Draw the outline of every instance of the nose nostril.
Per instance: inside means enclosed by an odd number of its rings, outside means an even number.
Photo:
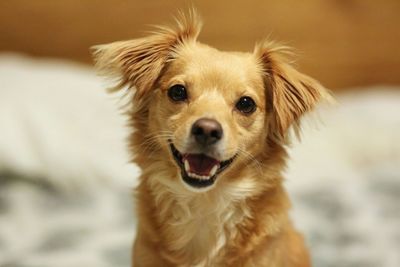
[[[210,136],[214,138],[219,139],[221,138],[221,132],[218,130],[212,130],[210,134]]]
[[[192,134],[196,136],[203,135],[204,133],[203,128],[202,128],[198,126],[194,126],[192,129]]]

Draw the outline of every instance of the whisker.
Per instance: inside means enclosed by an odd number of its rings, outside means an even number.
[[[160,138],[162,140],[166,140],[173,139],[173,133],[170,131],[160,131],[155,134],[154,133],[146,135],[144,140],[139,146],[140,149],[137,151],[140,153],[146,153],[150,154],[147,156],[151,157],[156,149],[160,144],[157,142]]]
[[[242,155],[253,164],[255,165],[257,169],[260,173],[262,176],[263,172],[262,169],[263,165],[260,161],[255,158],[252,154],[239,147],[238,149],[238,153],[241,155]]]

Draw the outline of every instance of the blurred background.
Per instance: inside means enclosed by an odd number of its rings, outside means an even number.
[[[320,81],[336,95],[338,106],[319,108],[320,123],[318,127],[306,121],[302,141],[293,146],[286,184],[294,202],[293,214],[296,224],[304,233],[311,248],[314,266],[400,266],[400,107],[400,0],[350,0],[212,1],[139,1],[16,0],[0,2],[0,267],[35,266],[129,266],[131,242],[136,231],[131,194],[138,171],[130,162],[124,141],[128,131],[118,109],[121,104],[119,96],[105,94],[106,82],[95,75],[89,50],[92,45],[144,36],[152,25],[170,23],[177,10],[195,6],[205,21],[199,40],[223,50],[252,51],[255,42],[268,38],[279,41],[294,48],[297,68]]]

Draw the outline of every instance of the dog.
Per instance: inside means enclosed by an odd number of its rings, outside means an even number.
[[[320,100],[329,99],[330,94],[320,83],[294,69],[288,60],[286,47],[267,41],[257,44],[252,53],[220,51],[196,40],[203,24],[198,14],[194,10],[176,17],[176,26],[160,26],[146,37],[103,45],[94,47],[94,56],[99,73],[110,77],[117,83],[111,90],[128,90],[129,106],[127,113],[133,130],[129,140],[134,162],[141,168],[140,182],[135,192],[138,221],[137,232],[132,255],[133,266],[139,267],[164,266],[266,266],[303,267],[310,266],[309,254],[302,237],[294,228],[288,214],[290,202],[282,183],[289,141],[289,129],[299,130],[301,117],[312,110]]]

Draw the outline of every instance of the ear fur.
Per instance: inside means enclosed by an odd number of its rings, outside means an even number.
[[[174,52],[178,46],[191,41],[196,41],[201,29],[202,22],[195,10],[191,9],[186,15],[180,12],[176,19],[176,26],[172,27],[156,26],[156,30],[149,36],[132,40],[116,42],[109,44],[99,45],[92,47],[96,66],[100,74],[115,79],[118,83],[112,88],[109,89],[112,91],[116,91],[122,88],[126,87],[135,89],[135,98],[138,99],[150,91],[163,69],[166,63],[174,58]]]
[[[330,96],[326,89],[317,81],[310,77],[299,72],[290,65],[286,57],[290,52],[287,47],[278,45],[270,42],[265,42],[256,46],[255,50],[255,54],[259,60],[265,77],[265,82],[267,93],[267,104],[272,112],[272,119],[269,126],[269,136],[277,140],[281,141],[285,139],[289,127],[292,125],[297,135],[299,134],[299,120],[304,113],[311,111],[321,99],[329,100]]]

